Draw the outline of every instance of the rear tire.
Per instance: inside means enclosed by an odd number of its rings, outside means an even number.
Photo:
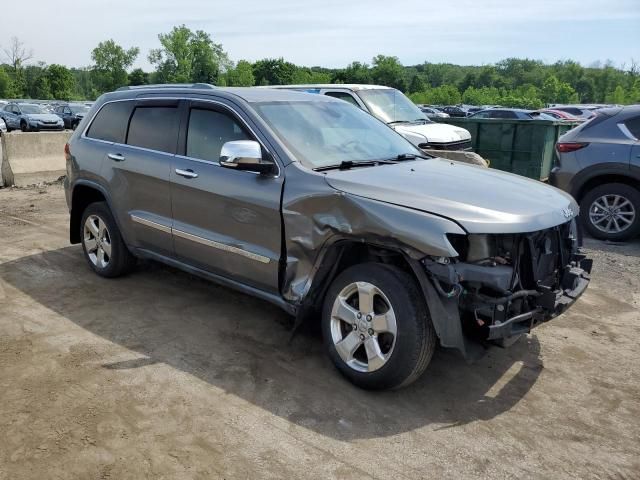
[[[112,278],[124,275],[129,272],[135,267],[136,259],[130,252],[124,242],[114,219],[106,203],[101,201],[88,205],[83,213],[80,226],[81,230],[80,234],[85,258],[91,269],[100,276]]]
[[[591,236],[598,239],[614,241],[623,241],[631,239],[640,233],[640,191],[628,185],[619,183],[608,183],[596,187],[586,193],[580,202],[581,216],[584,227]]]
[[[429,363],[436,348],[436,334],[428,313],[427,306],[414,279],[398,268],[376,263],[368,263],[353,266],[340,273],[332,283],[325,298],[322,315],[322,331],[328,354],[336,367],[347,379],[361,388],[378,390],[404,387],[419,378]]]

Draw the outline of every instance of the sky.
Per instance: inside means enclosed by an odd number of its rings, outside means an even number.
[[[343,67],[355,60],[369,63],[375,54],[396,55],[404,65],[444,62],[467,65],[485,65],[510,57],[528,57],[551,63],[558,60],[573,59],[585,65],[609,59],[618,66],[629,65],[632,59],[640,63],[640,0],[407,0],[403,1],[375,0],[191,0],[7,0],[0,10],[0,47],[6,47],[13,36],[17,36],[34,55],[33,60],[78,67],[91,65],[90,51],[101,41],[111,38],[124,47],[138,46],[141,52],[135,66],[151,70],[147,57],[149,50],[159,46],[157,35],[181,24],[208,32],[216,43],[222,43],[232,60],[282,57],[297,64],[309,66]]]

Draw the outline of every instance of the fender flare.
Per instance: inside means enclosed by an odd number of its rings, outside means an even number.
[[[98,183],[87,179],[79,179],[74,182],[70,188],[70,243],[80,243],[78,242],[74,242],[73,230],[74,221],[77,215],[82,215],[78,212],[74,212],[73,207],[74,194],[76,187],[81,186],[91,188],[99,192],[104,198],[110,210],[125,244],[129,243],[124,229],[123,229],[119,219],[115,213],[111,196],[108,192],[107,189]],[[78,222],[81,220],[78,217]]]
[[[608,175],[625,177],[631,180],[634,180],[640,183],[640,167],[626,163],[618,162],[614,163],[609,163],[597,164],[586,168],[577,173],[573,179],[570,189],[571,195],[578,200],[585,192],[583,191],[586,184],[594,178],[608,176]]]

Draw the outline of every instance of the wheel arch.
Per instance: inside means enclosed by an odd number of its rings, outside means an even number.
[[[94,182],[79,180],[73,186],[71,197],[70,222],[70,230],[69,232],[71,244],[77,244],[81,242],[80,225],[84,211],[89,204],[102,201],[106,202],[111,211],[114,211],[112,207],[110,197],[104,188]],[[113,216],[117,224],[119,220]],[[118,227],[122,233],[120,224]]]
[[[430,314],[437,336],[443,346],[458,349],[467,360],[481,356],[469,343],[464,336],[458,309],[457,299],[444,299],[439,296],[420,261],[413,258],[398,245],[384,245],[352,239],[340,239],[325,248],[315,266],[313,275],[310,279],[311,285],[297,313],[296,324],[298,325],[313,318],[318,319],[324,297],[333,280],[344,270],[353,265],[374,261],[384,264],[394,266],[404,271],[415,281]]]
[[[309,287],[302,303],[308,308],[315,308],[319,307],[330,284],[340,273],[351,266],[363,263],[372,262],[393,265],[407,272],[417,281],[409,263],[407,254],[398,246],[381,245],[371,242],[366,242],[355,239],[343,238],[333,241],[323,249],[313,268],[309,281]]]
[[[598,186],[609,183],[620,183],[625,184],[640,190],[640,167],[626,164],[621,164],[615,168],[601,168],[595,167],[586,169],[579,174],[576,179],[577,181],[572,193],[578,204],[589,191]]]

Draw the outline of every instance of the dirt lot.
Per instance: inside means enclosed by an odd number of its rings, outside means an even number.
[[[591,478],[640,479],[640,242],[622,246],[590,241],[587,248],[595,260],[595,272],[589,290],[569,313],[543,326],[509,350],[493,349],[482,361],[469,366],[453,352],[440,350],[424,376],[414,385],[398,392],[368,393],[351,386],[338,375],[322,352],[320,339],[314,334],[300,335],[289,346],[286,316],[271,305],[157,265],[141,265],[131,276],[116,280],[101,279],[87,269],[79,246],[69,246],[63,189],[58,185],[40,188],[0,190],[0,479],[281,478]]]

